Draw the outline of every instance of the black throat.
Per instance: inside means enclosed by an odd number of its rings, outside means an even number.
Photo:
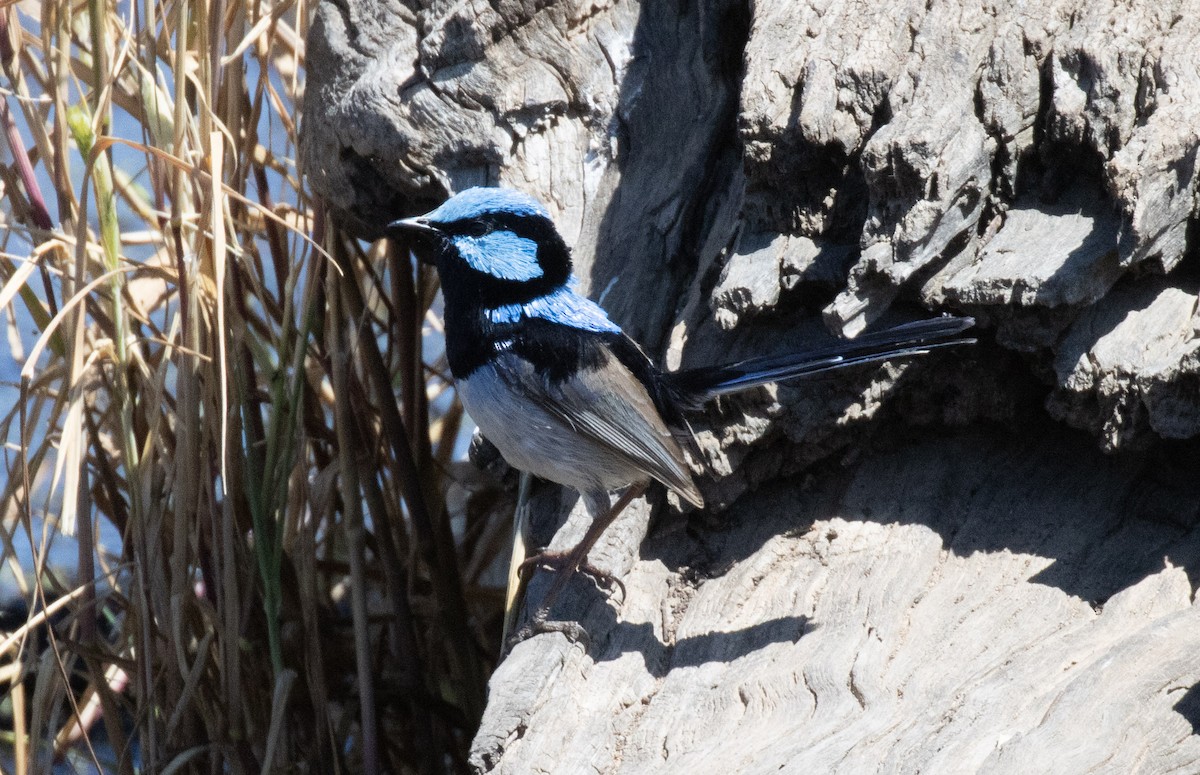
[[[542,276],[529,280],[507,280],[475,269],[462,260],[449,237],[437,238],[434,253],[444,295],[447,355],[452,375],[457,379],[463,379],[472,373],[497,351],[512,346],[514,339],[521,339],[528,320],[519,325],[492,322],[486,312],[509,305],[522,305],[562,288],[570,280],[571,260],[569,249],[547,218],[524,219],[520,224],[504,223],[495,225],[515,231],[538,244],[537,260],[543,271]]]

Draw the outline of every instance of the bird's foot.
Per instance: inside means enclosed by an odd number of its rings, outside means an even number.
[[[549,615],[549,606],[541,606],[534,612],[533,617],[510,637],[505,645],[505,653],[509,652],[519,643],[536,635],[555,632],[563,634],[572,643],[581,645],[586,653],[590,646],[590,636],[582,625],[577,622],[571,621],[550,620]]]
[[[558,573],[565,572],[569,574],[578,571],[588,575],[598,587],[610,593],[615,589],[619,589],[622,601],[627,598],[626,589],[622,581],[612,574],[589,563],[585,555],[576,565],[573,561],[572,552],[556,551],[543,551],[526,559],[518,568],[523,579],[536,568],[545,568]]]

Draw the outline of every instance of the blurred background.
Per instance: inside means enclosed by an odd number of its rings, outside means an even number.
[[[0,6],[0,298],[5,343],[0,349],[0,427],[5,443],[0,480],[0,685],[0,768],[7,772],[253,772],[466,771],[465,750],[482,711],[485,683],[499,645],[514,491],[512,480],[488,479],[460,460],[470,433],[442,363],[434,275],[414,267],[406,251],[350,239],[323,218],[294,162],[304,79],[307,2],[159,2],[46,1]]]

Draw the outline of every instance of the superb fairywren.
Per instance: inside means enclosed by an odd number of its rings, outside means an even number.
[[[919,321],[816,349],[713,367],[665,373],[593,302],[577,292],[569,249],[539,201],[516,190],[474,187],[456,195],[427,215],[391,222],[388,233],[415,239],[419,255],[436,263],[444,293],[445,342],[449,364],[463,406],[484,435],[513,467],[577,490],[592,502],[616,489],[630,486],[615,505],[595,519],[581,543],[570,554],[543,553],[530,561],[564,569],[535,617],[543,623],[550,603],[572,572],[582,567],[599,578],[606,575],[586,565],[587,552],[624,506],[656,479],[695,507],[704,505],[679,444],[692,442],[684,412],[698,408],[714,397],[778,381],[846,367],[928,352],[932,349],[975,341],[957,336],[974,323],[969,317],[944,317]]]

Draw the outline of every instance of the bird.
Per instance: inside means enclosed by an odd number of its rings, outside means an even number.
[[[975,323],[969,316],[944,316],[920,320],[813,349],[673,372],[663,369],[594,302],[580,292],[569,248],[544,205],[533,196],[509,187],[472,187],[457,193],[426,214],[392,221],[385,230],[389,237],[405,240],[419,259],[436,266],[443,291],[445,350],[461,404],[482,433],[512,467],[578,491],[590,503],[608,504],[611,492],[622,490],[616,502],[596,515],[580,543],[568,552],[541,552],[522,565],[548,567],[560,573],[533,616],[535,631],[556,630],[580,637],[578,628],[549,620],[550,606],[569,578],[580,569],[602,582],[612,579],[588,563],[587,554],[608,525],[655,480],[697,509],[705,504],[683,451],[695,448],[687,416],[715,398],[767,384],[854,366],[912,356],[976,341],[961,334]]]

